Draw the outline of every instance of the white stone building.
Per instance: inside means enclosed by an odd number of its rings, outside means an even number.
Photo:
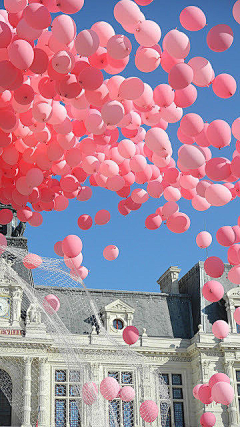
[[[238,330],[233,317],[234,309],[240,305],[240,289],[233,287],[227,279],[228,264],[221,281],[225,289],[224,299],[217,303],[211,304],[204,300],[200,291],[207,278],[204,272],[203,263],[199,262],[184,276],[178,280],[180,270],[176,267],[171,267],[157,280],[160,287],[157,293],[101,290],[89,290],[91,297],[98,307],[103,323],[109,334],[122,343],[122,331],[125,326],[133,324],[139,329],[141,337],[134,347],[134,351],[145,355],[147,360],[144,367],[144,392],[135,399],[134,403],[125,405],[118,400],[112,402],[113,411],[118,412],[119,427],[143,427],[144,423],[139,416],[139,405],[143,399],[158,399],[151,380],[153,371],[159,367],[168,385],[171,401],[166,427],[196,427],[200,425],[199,420],[205,406],[193,398],[192,389],[197,383],[208,382],[210,376],[216,372],[224,372],[230,376],[235,392],[235,399],[228,408],[213,403],[204,409],[215,413],[217,420],[216,427],[236,427],[240,425],[239,403],[240,399],[240,343]],[[25,309],[24,294],[20,284],[0,273],[0,386],[8,380],[9,387],[6,393],[13,404],[13,409],[21,406],[22,411],[12,410],[3,390],[0,391],[0,426],[30,427],[35,426],[38,418],[38,427],[89,427],[84,407],[80,418],[75,401],[82,398],[74,393],[74,386],[79,380],[79,372],[76,368],[68,369],[34,304]],[[138,371],[125,360],[117,360],[112,349],[112,344],[96,330],[89,317],[82,308],[77,314],[74,325],[70,323],[68,312],[71,301],[66,304],[62,303],[58,315],[73,334],[74,346],[83,352],[97,385],[106,375],[113,375],[122,385],[131,384],[137,392],[140,380]],[[229,322],[231,332],[227,338],[221,341],[214,338],[211,332],[211,323],[220,318]],[[11,237],[8,233],[10,245],[26,247],[27,243],[25,237]],[[43,296],[53,292],[53,287],[35,286],[36,295]],[[17,272],[34,287],[31,274],[25,269]],[[54,293],[63,302],[66,289],[55,287]],[[153,424],[153,427],[161,426],[161,414]],[[78,289],[79,297],[85,298],[83,289]],[[108,405],[106,401],[105,409],[108,414]],[[106,425],[111,426],[111,418]]]

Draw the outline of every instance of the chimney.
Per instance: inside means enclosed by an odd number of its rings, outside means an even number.
[[[179,274],[181,270],[176,266],[172,266],[168,268],[168,269],[158,280],[157,282],[160,286],[161,293],[162,292],[171,294],[175,294],[179,293],[179,287],[178,280]]]

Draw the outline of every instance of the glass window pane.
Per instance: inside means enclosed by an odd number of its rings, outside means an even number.
[[[133,382],[133,376],[131,372],[122,372],[121,375],[121,383],[124,384],[132,384]]]
[[[77,402],[73,400],[70,400],[69,403],[69,419],[70,427],[79,427],[81,426],[79,410],[77,404]]]
[[[171,427],[171,411],[170,406],[166,403],[162,403],[160,404],[161,418],[161,424],[166,427]]]
[[[81,378],[80,377],[80,371],[70,371],[69,374],[69,382],[80,382]]]
[[[108,376],[115,378],[118,382],[119,380],[119,372],[110,372],[109,371]]]
[[[182,376],[179,374],[172,374],[172,384],[175,385],[182,385]]]
[[[124,427],[133,427],[134,425],[134,418],[133,407],[133,403],[131,402],[123,402],[123,423]]]
[[[173,399],[183,399],[183,395],[182,388],[173,388]]]
[[[240,333],[240,325],[238,324],[236,324],[237,333]]]
[[[237,384],[238,397],[239,395],[240,397],[240,384]]]
[[[80,396],[80,386],[74,385],[69,385],[69,395],[72,396],[77,397],[75,396]]]
[[[167,374],[161,374],[161,375],[163,378],[166,384],[169,385],[169,375]]]
[[[66,425],[66,400],[55,400],[55,426],[58,427],[65,427]]]
[[[113,323],[113,327],[118,330],[122,330],[124,326],[122,321],[119,319],[114,319]]]
[[[56,385],[55,386],[55,395],[58,396],[66,396],[66,386],[61,384],[62,385],[58,384]]]
[[[240,371],[236,371],[236,376],[237,382],[240,382]]]
[[[109,423],[110,427],[120,427],[120,401],[116,400],[114,400],[109,403]]]
[[[56,370],[55,373],[55,381],[58,382],[66,382],[66,371],[62,370]]]
[[[183,407],[183,403],[181,402],[174,402],[173,405],[174,411],[174,415],[175,427],[184,427],[184,418]]]

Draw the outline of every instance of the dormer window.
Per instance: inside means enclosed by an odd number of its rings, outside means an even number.
[[[122,320],[118,319],[114,319],[113,322],[113,327],[117,330],[122,330],[124,328],[124,324]]]

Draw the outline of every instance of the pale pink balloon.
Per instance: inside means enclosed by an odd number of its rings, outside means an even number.
[[[199,389],[198,391],[198,395],[199,399],[202,403],[207,405],[211,403],[213,400],[213,398],[211,396],[211,389],[208,384],[203,384]]]
[[[221,184],[213,184],[207,188],[205,192],[205,197],[208,202],[213,206],[223,206],[230,202],[232,198],[232,194],[230,190],[223,185]]]
[[[100,46],[105,47],[107,46],[107,43],[110,38],[115,35],[115,32],[113,28],[108,22],[102,21],[98,21],[92,25],[91,29],[95,31],[99,38]]]
[[[100,210],[95,214],[95,223],[99,225],[103,225],[107,224],[110,220],[110,218],[111,216],[109,211],[104,209]]]
[[[38,267],[42,264],[42,258],[39,256],[35,254],[30,253],[24,256],[23,261],[24,266],[28,269],[34,269]]]
[[[228,278],[231,283],[238,285],[240,284],[240,266],[238,265],[234,265],[236,266],[232,267],[228,273]]]
[[[120,386],[116,379],[112,377],[107,377],[103,379],[100,384],[100,391],[102,395],[105,399],[110,401],[116,398],[117,397],[120,390]]]
[[[138,70],[139,70],[146,73],[156,70],[160,64],[160,62],[161,58],[159,54],[155,49],[143,47],[142,49],[138,50],[137,51],[135,57],[135,64]]]
[[[105,176],[108,177],[112,177],[118,175],[119,171],[119,167],[116,162],[115,162],[111,160],[104,160],[100,165],[99,172]]]
[[[94,156],[87,156],[83,159],[82,163],[82,167],[85,172],[90,175],[91,174],[98,171],[99,167],[100,167],[100,163],[98,159]]]
[[[170,216],[169,217],[167,220],[167,223],[166,223],[169,230],[173,232],[178,234],[187,231],[190,226],[190,221],[189,217],[185,214],[180,212],[176,212]]]
[[[181,197],[181,193],[179,189],[172,186],[169,186],[165,188],[163,194],[165,199],[170,202],[177,202]]]
[[[207,138],[212,145],[217,148],[221,148],[225,147],[229,145],[231,141],[231,129],[227,122],[223,120],[218,119],[211,122],[207,128],[206,132]]]
[[[114,59],[119,60],[123,59],[129,56],[131,52],[132,48],[132,46],[130,41],[127,36],[121,35],[114,35],[108,40],[107,45],[107,51],[110,56]]]
[[[240,307],[237,307],[234,312],[234,319],[239,326],[240,323]]]
[[[188,169],[196,169],[200,167],[205,164],[205,157],[198,147],[196,146],[188,145],[184,145],[178,150],[178,154],[179,160],[182,166]]]
[[[89,271],[86,267],[82,266],[75,268],[70,272],[71,276],[73,279],[74,280],[79,280],[79,277],[82,281],[83,280],[88,276]]]
[[[32,28],[42,30],[49,27],[51,23],[51,16],[47,8],[43,4],[37,3],[31,3],[25,8],[23,13],[23,17],[26,21]]]
[[[238,0],[234,3],[233,7],[232,12],[234,18],[236,22],[240,24],[240,0]]]
[[[101,113],[103,121],[108,125],[112,126],[117,124],[123,119],[124,115],[124,108],[122,104],[118,101],[114,100],[115,101],[110,101],[104,104],[101,110]]]
[[[227,405],[227,406],[231,404],[234,398],[234,390],[232,386],[226,382],[217,382],[212,388],[212,396],[214,400],[216,403],[220,403],[223,405]]]
[[[171,69],[168,76],[168,80],[169,84],[172,88],[176,90],[180,90],[185,88],[190,84],[192,83],[193,79],[193,71],[191,67],[188,64],[184,63],[180,63],[175,65],[171,68]]]
[[[177,59],[184,59],[189,54],[190,48],[190,42],[188,37],[185,33],[181,32],[176,29],[172,30],[170,30],[165,36],[163,40],[163,46],[164,50],[166,49],[171,56]]]
[[[158,106],[163,107],[167,107],[173,103],[174,99],[174,92],[171,86],[170,86],[166,84],[161,84],[157,86],[156,86],[153,92],[153,97],[154,101]]]
[[[41,123],[48,122],[52,114],[52,109],[51,105],[45,102],[39,102],[35,104],[32,109],[32,113],[33,117],[36,121]]]
[[[152,180],[148,183],[147,190],[147,191],[150,197],[156,198],[160,198],[163,193],[163,187],[160,180]]]
[[[93,382],[86,382],[88,383],[84,383],[82,389],[82,396],[84,403],[88,405],[92,405],[95,401],[96,402],[98,395],[98,389],[97,385]]]
[[[151,4],[153,0],[134,0],[138,5],[142,6],[146,6],[150,4],[150,2]]]
[[[181,25],[186,29],[190,31],[198,31],[202,29],[206,26],[206,17],[204,13],[199,7],[193,6],[188,6],[182,10],[179,17]]]
[[[74,235],[68,235],[62,242],[62,249],[64,253],[65,256],[69,258],[73,258],[79,255],[82,250],[82,242],[80,238],[78,236]]]
[[[141,21],[141,16],[142,14],[140,9],[137,5],[137,4],[130,0],[121,0],[116,3],[116,4],[114,8],[114,16],[117,21],[122,25],[137,25],[140,19]]]
[[[122,401],[127,402],[133,401],[135,397],[135,390],[130,386],[126,386],[122,387],[119,393],[119,396]]]
[[[74,21],[70,16],[64,14],[57,16],[52,22],[52,34],[59,42],[67,45],[72,42],[72,41],[75,37],[76,33],[76,25]]]
[[[207,202],[205,198],[199,195],[195,195],[192,199],[192,205],[194,209],[200,211],[204,211],[210,208],[211,205]]]
[[[193,137],[197,136],[203,129],[204,127],[204,123],[202,119],[198,114],[194,113],[187,113],[182,119],[180,124],[182,132],[188,136]]]
[[[206,259],[204,263],[204,267],[206,274],[210,276],[211,277],[216,278],[221,277],[224,272],[224,264],[220,258],[215,256],[211,256]]]
[[[199,398],[198,394],[200,387],[204,384],[197,384],[193,389],[193,396],[197,399],[199,400]]]
[[[163,129],[156,127],[149,129],[146,134],[145,141],[146,144],[148,148],[158,155],[164,157],[170,152],[171,148],[171,144],[169,140],[168,135]]]
[[[132,345],[138,341],[139,337],[139,333],[138,329],[134,326],[128,326],[124,328],[122,338],[123,336],[123,340],[129,345]]]
[[[144,20],[140,22],[139,22],[135,29],[134,35],[137,42],[141,45],[145,47],[150,47],[150,48],[158,43],[161,37],[161,30],[159,26],[156,22],[149,20]]]
[[[9,209],[1,209],[0,212],[0,224],[5,225],[11,222],[13,218],[13,212]]]
[[[202,293],[205,299],[211,302],[215,302],[219,301],[223,298],[224,294],[224,289],[221,283],[217,281],[213,280],[212,280],[205,283],[202,289]]]
[[[216,383],[221,382],[225,382],[229,384],[230,384],[230,379],[226,374],[219,372],[211,376],[209,382],[209,386],[212,388]]]
[[[55,295],[54,294],[50,294],[46,296],[45,295],[43,302],[43,307],[47,313],[51,315],[55,313],[59,310],[60,306],[60,302],[59,298]]]
[[[58,195],[54,200],[54,209],[57,211],[61,211],[65,210],[69,206],[69,202],[68,198],[63,195]]]
[[[84,0],[61,0],[61,3],[59,7],[60,11],[67,14],[72,14],[76,13],[81,10],[84,4]],[[51,12],[53,12],[52,10]]]
[[[154,422],[158,416],[158,414],[159,410],[157,405],[154,401],[150,400],[145,400],[140,406],[139,412],[141,417],[145,422],[150,423]]]
[[[240,117],[236,119],[235,119],[233,123],[232,124],[232,132],[234,136],[236,139],[240,139]]]
[[[134,100],[138,99],[143,94],[144,88],[144,84],[141,79],[140,79],[136,77],[132,77],[125,79],[121,84],[119,88],[119,96],[121,99]]]
[[[140,188],[137,188],[132,191],[131,196],[132,200],[136,203],[141,204],[145,203],[149,199],[149,195],[148,194],[144,189]]]
[[[75,63],[74,56],[70,53],[66,51],[62,50],[64,51],[59,51],[53,56],[52,61],[52,66],[55,71],[61,74],[66,74],[70,72],[71,72],[74,67]]]
[[[32,47],[28,41],[24,40],[14,40],[8,48],[8,52],[9,58],[12,64],[17,68],[21,70],[25,70],[29,68],[33,62],[34,58],[34,52]]]
[[[234,231],[231,226],[224,226],[219,228],[216,234],[216,238],[219,244],[226,247],[233,245],[235,242],[235,236],[236,238]]]
[[[193,83],[198,86],[203,87],[209,86],[210,85],[212,81],[213,71],[212,67],[210,63],[206,58],[202,57],[193,57],[188,63],[188,64],[193,70]]]
[[[212,242],[212,237],[210,233],[206,231],[199,232],[196,238],[196,241],[197,245],[201,248],[206,248],[210,246]]]
[[[126,159],[129,159],[133,157],[136,153],[136,147],[134,143],[129,139],[124,139],[120,141],[117,148],[118,148],[119,154]]]
[[[215,426],[216,422],[216,417],[213,413],[209,412],[206,412],[202,414],[200,418],[200,423],[202,427],[211,427]]]
[[[119,253],[119,249],[114,245],[109,245],[105,247],[103,251],[103,255],[106,260],[111,261],[115,260],[118,257]]]
[[[212,88],[215,94],[219,97],[224,99],[229,98],[235,94],[237,88],[237,84],[235,79],[229,74],[224,73],[216,76],[212,84]]]
[[[143,155],[137,154],[130,159],[130,166],[132,171],[135,172],[140,172],[142,171],[146,168],[147,164],[146,158]]]
[[[191,84],[190,84],[185,88],[180,90],[176,90],[174,96],[174,101],[177,106],[182,108],[186,108],[190,106],[196,101],[197,97],[197,89]]]
[[[4,6],[8,12],[13,13],[17,13],[23,11],[24,9],[27,5],[27,0],[16,0],[18,1],[12,0],[4,0]]]
[[[12,39],[12,33],[10,28],[8,24],[7,26],[7,23],[1,21],[0,24],[0,47],[1,49],[6,48],[7,48],[10,43]],[[7,54],[7,51],[6,52]]]
[[[228,260],[231,265],[236,265],[240,264],[240,246],[239,244],[235,244],[231,246],[230,246],[228,250]]]
[[[84,30],[80,32],[77,36],[75,40],[75,46],[77,53],[81,56],[88,57],[94,54],[97,50],[99,46],[99,38],[96,32],[92,29],[88,30]]]
[[[183,112],[182,108],[176,106],[174,102],[169,106],[167,107],[162,107],[161,111],[160,109],[160,113],[161,119],[162,119],[168,123],[175,123],[182,119],[183,113]]]
[[[222,52],[226,50],[232,45],[233,41],[233,33],[232,28],[225,24],[219,24],[211,28],[207,35],[207,43],[209,48],[215,52]]]

